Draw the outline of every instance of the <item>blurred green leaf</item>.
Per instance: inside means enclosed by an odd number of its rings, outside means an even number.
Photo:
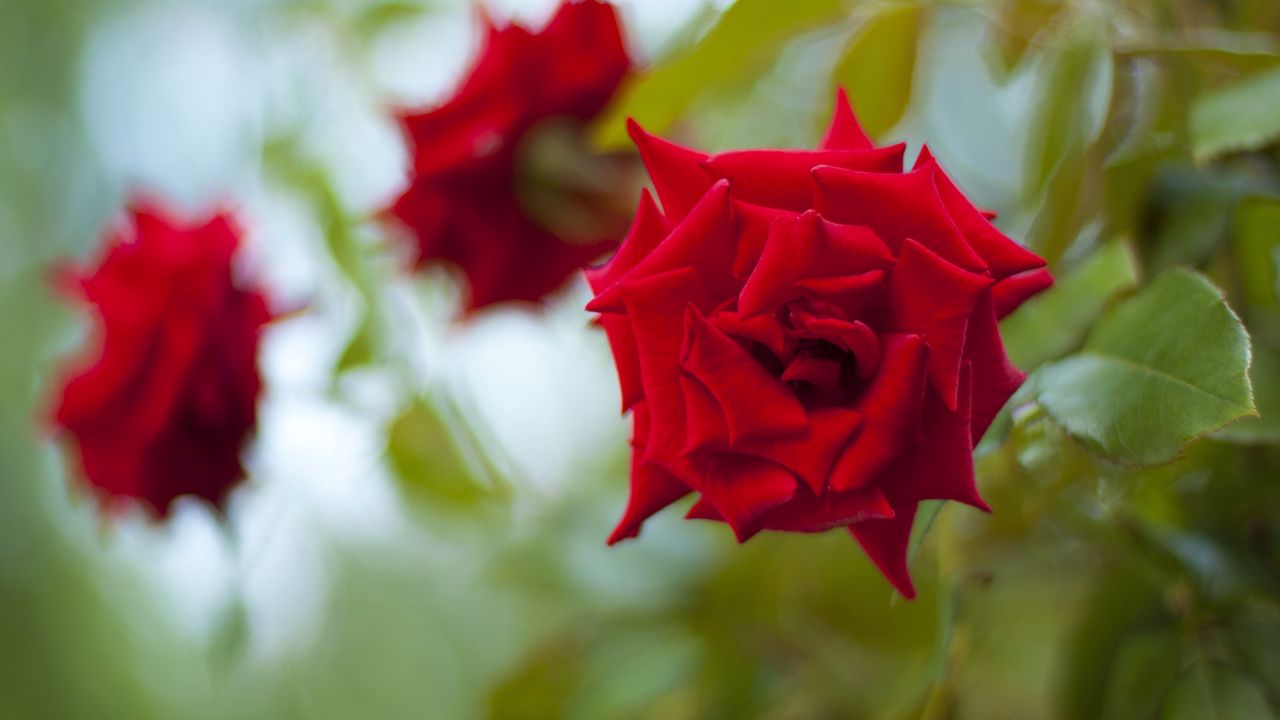
[[[1177,677],[1181,668],[1181,643],[1176,626],[1129,635],[1118,648],[1111,662],[1110,675],[1104,697],[1101,720],[1145,720],[1155,718],[1170,687]]]
[[[806,30],[838,19],[846,10],[846,0],[794,0],[782,4],[769,0],[740,0],[728,8],[698,44],[688,51],[653,68],[626,84],[595,126],[594,141],[606,150],[629,146],[626,124],[627,117],[633,118],[651,132],[661,133],[682,116],[688,107],[703,94],[753,79],[775,59],[778,51],[787,41]]]
[[[1270,188],[1248,168],[1216,168],[1199,170],[1186,166],[1172,166],[1159,171],[1148,191],[1151,200],[1143,204],[1150,241],[1146,250],[1149,270],[1153,275],[1176,265],[1202,265],[1212,257],[1229,239],[1236,207],[1242,199],[1268,193]]]
[[[1280,67],[1259,73],[1240,81],[1203,93],[1192,102],[1190,111],[1194,156],[1198,162],[1205,162],[1225,153],[1256,149],[1268,144],[1280,136]]]
[[[1027,242],[1053,265],[1066,252],[1090,219],[1092,206],[1100,203],[1095,182],[1091,182],[1092,175],[1101,169],[1100,159],[1090,152],[1099,129],[1096,105],[1100,97],[1106,103],[1100,117],[1107,117],[1114,65],[1110,51],[1095,37],[1084,34],[1043,56],[1039,90],[1033,102],[1032,131],[1027,148],[1022,186],[1024,201],[1040,206],[1027,236]]]
[[[1090,326],[1112,298],[1136,285],[1138,278],[1136,263],[1128,243],[1119,240],[1108,243],[1096,250],[1079,267],[1057,280],[1052,288],[1027,302],[1001,322],[1001,334],[1010,357],[1017,366],[1025,369],[1034,368],[1047,361],[1061,356],[1078,346]]]
[[[218,619],[210,646],[210,663],[214,670],[224,674],[232,670],[239,662],[247,649],[250,636],[250,629],[248,612],[242,595],[238,593],[227,604]]]
[[[1244,676],[1230,668],[1215,664],[1202,664],[1184,673],[1170,693],[1160,713],[1161,720],[1262,720],[1276,717],[1270,710],[1258,688]]]
[[[1280,288],[1274,252],[1280,244],[1280,201],[1272,198],[1254,197],[1243,200],[1236,209],[1234,220],[1234,247],[1237,263],[1237,272],[1247,303],[1258,306],[1275,305],[1280,298]]]
[[[1054,420],[1096,452],[1126,464],[1153,464],[1177,458],[1183,443],[1255,412],[1247,371],[1250,359],[1249,336],[1218,290],[1202,276],[1182,269],[1168,272],[1099,321],[1081,352],[1040,369],[1035,382],[1040,403]]]
[[[374,360],[376,343],[374,338],[376,331],[373,318],[370,313],[365,312],[355,330],[340,354],[335,367],[336,372],[341,373],[370,363]]]
[[[914,525],[909,543],[907,556],[909,564],[913,563],[920,551],[927,536],[935,524],[938,516],[944,505],[944,501],[930,501],[922,501],[918,507]]]
[[[898,122],[910,101],[918,40],[925,13],[920,5],[886,5],[867,18],[845,49],[833,72],[833,83],[844,88],[864,130],[873,138],[880,138]]]
[[[392,469],[408,489],[422,493],[434,500],[441,500],[456,504],[468,505],[476,503],[488,494],[488,490],[484,487],[471,469],[466,455],[447,421],[433,404],[424,398],[416,398],[390,425],[387,435],[387,456]]]
[[[1046,189],[1054,175],[1062,169],[1063,164],[1078,160],[1078,156],[1091,140],[1096,128],[1092,127],[1090,101],[1097,93],[1101,85],[1109,83],[1112,66],[1110,52],[1094,37],[1081,37],[1045,56],[1044,82],[1040,83],[1031,121],[1034,132],[1027,157],[1025,190],[1032,198]]]

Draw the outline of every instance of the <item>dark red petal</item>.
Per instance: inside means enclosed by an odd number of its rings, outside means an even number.
[[[908,240],[904,245],[900,260],[890,275],[888,283],[889,309],[889,327],[894,330],[923,336],[930,347],[930,379],[949,407],[955,408],[959,372],[969,321],[979,297],[992,281],[988,278],[973,274],[951,264],[914,241]]]
[[[997,316],[1002,318],[1012,312],[1025,301],[1036,294],[1051,287],[1054,281],[1048,270],[1040,269],[1008,277],[996,283],[993,289],[993,299]]]
[[[628,120],[628,131],[636,146],[653,183],[666,215],[672,222],[678,222],[687,214],[714,183],[714,179],[702,168],[702,163],[707,159],[706,155],[672,143],[647,133],[633,120]]]
[[[671,229],[654,202],[648,189],[643,189],[635,218],[628,233],[615,253],[607,263],[587,270],[586,275],[592,290],[597,294],[601,293],[647,256],[667,236]]]
[[[805,434],[737,445],[734,449],[738,452],[768,459],[790,470],[804,482],[813,494],[820,495],[826,491],[832,466],[839,454],[851,444],[862,424],[862,418],[859,413],[845,408],[831,407],[814,409],[809,415],[809,431]]]
[[[874,145],[862,129],[849,103],[847,94],[843,87],[838,89],[832,121],[819,144],[819,148],[824,150],[837,149],[872,149]]]
[[[824,391],[831,392],[838,388],[841,379],[842,367],[841,363],[835,360],[804,355],[799,355],[791,360],[784,370],[781,379],[787,382],[804,382]]]
[[[721,408],[728,429],[730,445],[806,432],[808,420],[803,407],[789,388],[770,374],[743,348],[709,323],[701,314],[691,308],[685,318],[686,336],[681,358],[681,368],[709,390]]]
[[[729,266],[733,253],[733,222],[727,182],[720,181],[707,192],[693,209],[657,247],[627,272],[616,282],[588,304],[587,309],[596,312],[616,312],[621,310],[620,286],[632,279],[658,274],[679,268],[690,268],[696,271],[709,289],[716,297],[726,297],[737,292],[737,281],[732,277]]]
[[[625,412],[643,399],[644,395],[637,355],[636,344],[628,318],[617,315],[601,315],[599,321],[605,330],[618,375],[621,397],[621,411]]]
[[[1006,236],[995,227],[983,213],[974,206],[939,167],[927,147],[923,147],[914,167],[921,168],[928,166],[933,167],[933,179],[943,202],[959,230],[983,259],[996,279],[1044,266],[1046,261]]]
[[[921,418],[925,393],[929,350],[922,338],[912,335],[882,335],[883,358],[878,372],[854,407],[863,417],[862,430],[836,462],[828,481],[829,487],[838,492],[845,492],[872,484],[884,469],[919,442]]]
[[[883,242],[867,228],[832,225],[813,212],[807,212],[795,218],[780,218],[774,221],[761,255],[739,295],[739,310],[749,316],[765,312],[803,295],[801,284],[807,282],[808,289],[843,294],[852,285],[858,289],[870,281],[864,275],[890,266],[893,260]],[[829,280],[826,285],[812,281]]]
[[[866,379],[872,376],[880,366],[881,346],[878,338],[868,325],[859,321],[849,321],[832,318],[820,318],[806,312],[792,311],[792,321],[795,326],[794,332],[801,337],[824,340],[833,344],[854,355],[857,374],[859,378]]]
[[[984,272],[987,266],[965,239],[943,204],[933,178],[933,168],[928,166],[899,175],[870,173],[823,166],[813,170],[817,188],[817,209],[830,221],[852,225],[863,225],[871,229],[896,252],[900,252],[903,243],[909,238],[917,241],[953,264],[976,273]]]
[[[992,303],[990,292],[984,292],[971,316],[964,354],[965,360],[973,366],[973,387],[971,433],[974,444],[978,443],[1000,410],[1025,379],[1026,375],[1012,364],[1004,349]]]
[[[705,498],[699,498],[691,507],[685,516],[686,519],[702,520],[710,520],[714,521],[725,522],[724,518],[715,507]]]
[[[607,541],[610,546],[625,539],[637,536],[644,521],[656,513],[689,494],[690,490],[685,484],[664,470],[654,465],[641,462],[633,454],[629,500],[623,516]]]
[[[907,554],[912,526],[916,512],[916,503],[894,508],[895,514],[892,519],[869,521],[850,525],[850,531],[876,566],[895,588],[907,599],[913,599],[916,593],[910,577]]]
[[[783,326],[775,314],[762,314],[747,318],[735,311],[720,311],[711,318],[718,329],[741,340],[757,342],[763,345],[776,355],[783,355],[787,340]]]
[[[771,462],[740,455],[722,454],[711,458],[707,464],[701,493],[731,526],[739,542],[745,542],[762,529],[763,518],[769,510],[790,500],[796,491],[796,478],[787,470]]]
[[[627,72],[630,61],[624,45],[618,17],[612,5],[598,0],[579,1],[563,3],[543,31],[536,36],[539,49],[546,62],[537,87],[541,112],[550,115],[566,115],[588,120],[602,110]],[[583,62],[583,58],[590,58],[590,62]]]
[[[697,379],[686,375],[680,375],[679,383],[684,403],[686,431],[686,441],[681,454],[685,457],[704,450],[724,450],[730,447],[729,431],[724,412],[715,396]]]
[[[954,500],[985,511],[989,509],[976,489],[972,451],[974,444],[970,430],[971,423],[969,398],[972,390],[973,374],[967,363],[961,374],[961,400],[954,411],[947,408],[934,391],[926,392],[921,443],[914,449],[906,453],[884,472],[878,483],[895,507],[923,500]]]
[[[651,415],[651,426],[644,456],[648,460],[673,461],[681,456],[686,439],[682,396],[678,382],[680,354],[684,340],[683,317],[690,302],[705,310],[710,303],[707,290],[695,271],[688,267],[621,283],[621,293],[636,345],[638,363],[647,407]]]
[[[821,165],[879,173],[902,173],[905,145],[899,144],[888,148],[859,150],[746,150],[725,152],[713,156],[703,164],[712,176],[729,180],[733,185],[735,197],[749,203],[801,212],[812,207],[814,197],[811,170]]]
[[[769,511],[764,520],[765,529],[793,532],[813,533],[875,520],[894,518],[894,512],[881,490],[876,487],[867,487],[843,493],[829,492],[819,496],[801,492],[790,501]]]

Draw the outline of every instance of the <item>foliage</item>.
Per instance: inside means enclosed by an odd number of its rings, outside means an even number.
[[[624,499],[626,439],[598,426],[616,410],[616,396],[579,390],[605,366],[602,334],[589,328],[573,293],[537,320],[486,317],[481,326],[547,338],[567,380],[467,374],[537,364],[514,339],[477,371],[442,347],[474,340],[435,302],[391,258],[392,233],[350,189],[369,147],[335,161],[325,118],[355,104],[376,115],[403,98],[374,70],[400,31],[458,10],[414,2],[197,3],[239,34],[303,56],[285,80],[330,100],[276,123],[265,101],[245,192],[294,197],[320,270],[304,312],[280,326],[281,335],[328,327],[331,343],[315,345],[322,383],[271,390],[296,413],[265,412],[263,450],[301,435],[322,470],[334,445],[370,434],[372,451],[341,479],[288,484],[290,471],[263,462],[223,526],[192,508],[184,530],[163,530],[126,517],[117,531],[102,530],[69,486],[55,447],[36,425],[50,369],[76,329],[43,280],[52,259],[86,251],[130,177],[101,158],[94,117],[82,107],[85,49],[116,19],[164,3],[31,0],[12,4],[0,25],[0,323],[7,348],[0,361],[0,711],[4,717],[493,717],[1244,718],[1280,716],[1280,293],[1280,5],[1271,0],[989,0],[925,1],[737,0],[691,43],[656,56],[594,129],[601,145],[623,149],[629,115],[652,131],[706,140],[698,145],[815,134],[826,108],[793,101],[794,77],[823,92],[844,85],[877,140],[927,142],[949,174],[998,212],[1000,227],[1050,259],[1058,284],[1001,322],[1010,357],[1033,374],[977,454],[978,481],[992,514],[937,504],[912,544],[919,599],[899,602],[845,535],[760,536],[739,547],[712,527],[657,518],[640,541],[606,550],[602,541]],[[231,558],[174,576],[190,560],[171,551],[192,527],[224,527],[212,543]],[[545,425],[581,412],[562,453],[509,458]],[[520,388],[538,413],[504,416],[486,387]],[[363,488],[365,502],[314,500],[343,483]],[[307,438],[331,414],[347,422],[337,434]],[[186,607],[201,583],[212,586],[213,607]],[[394,509],[344,526],[331,515],[371,513],[382,502]],[[302,640],[284,641],[282,618],[302,618]],[[409,349],[433,342],[426,372]]]

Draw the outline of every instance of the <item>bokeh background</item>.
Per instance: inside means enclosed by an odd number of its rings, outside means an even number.
[[[917,601],[901,601],[846,535],[760,536],[740,547],[722,526],[681,521],[676,510],[652,521],[641,538],[608,550],[603,541],[626,500],[627,431],[603,334],[588,325],[586,285],[577,278],[541,311],[506,307],[457,323],[458,283],[448,271],[409,274],[390,228],[375,217],[405,183],[407,152],[391,111],[440,102],[466,67],[480,38],[474,4],[441,0],[4,0],[0,5],[0,718],[1256,718],[1280,713],[1280,309],[1276,281],[1280,227],[1280,5],[1271,0],[620,1],[631,47],[646,73],[594,130],[601,148],[623,148],[622,117],[706,148],[812,145],[842,83],[876,138],[928,145],[964,189],[1052,263],[1060,285],[1005,321],[1011,354],[1028,369],[1074,350],[1099,314],[1167,267],[1196,266],[1221,286],[1253,335],[1253,378],[1261,414],[1189,445],[1182,460],[1146,469],[1096,459],[1030,402],[1007,414],[978,452],[979,484],[995,513],[933,507],[916,540]],[[224,518],[198,502],[180,502],[171,521],[100,516],[44,422],[53,368],[85,338],[87,319],[53,295],[47,277],[52,262],[93,257],[102,228],[136,189],[158,192],[193,212],[230,205],[250,233],[243,265],[291,315],[266,333],[260,432],[249,453],[250,480],[234,493]],[[492,14],[538,25],[554,2],[487,2]]]

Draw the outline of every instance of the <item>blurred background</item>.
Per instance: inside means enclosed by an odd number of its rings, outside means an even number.
[[[1262,718],[1280,713],[1280,255],[1280,5],[1273,0],[619,1],[632,51],[644,71],[594,129],[600,148],[625,147],[622,117],[705,148],[812,146],[843,84],[873,137],[928,146],[977,204],[1000,211],[1000,227],[1051,260],[1059,285],[1003,323],[1010,354],[1028,370],[1074,351],[1098,317],[1166,267],[1196,266],[1221,286],[1253,337],[1253,377],[1260,414],[1188,445],[1182,459],[1149,468],[1096,458],[1028,400],[1004,416],[978,451],[979,485],[995,512],[933,507],[915,540],[916,601],[901,601],[846,534],[760,536],[740,547],[720,525],[684,522],[675,508],[650,523],[641,538],[608,550],[603,542],[626,501],[627,429],[604,336],[588,324],[586,284],[577,278],[541,312],[500,308],[457,323],[458,282],[448,271],[409,274],[379,213],[404,186],[408,155],[391,111],[441,102],[467,66],[480,39],[474,4],[441,0],[2,0],[0,29],[0,718]],[[52,294],[46,272],[55,260],[94,257],[101,229],[138,188],[158,192],[194,212],[230,205],[249,232],[244,273],[260,279],[279,308],[305,308],[268,329],[261,362],[266,384],[248,482],[235,491],[225,517],[187,500],[164,525],[137,514],[101,519],[42,421],[55,364],[85,338],[87,319]],[[537,26],[555,2],[507,0],[486,7]]]

